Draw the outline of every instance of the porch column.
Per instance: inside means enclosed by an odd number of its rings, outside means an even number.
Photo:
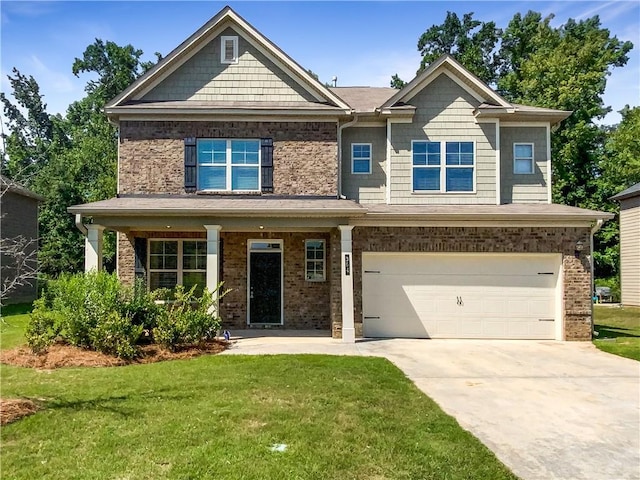
[[[344,343],[355,343],[354,313],[354,291],[353,272],[352,249],[352,232],[353,226],[345,225],[338,225],[341,233],[341,262],[342,324],[342,339]]]
[[[85,239],[85,273],[94,270],[98,271],[102,270],[103,262],[102,250],[103,242],[103,234],[104,226],[95,224],[90,224],[86,226],[87,228],[87,233]]]
[[[219,264],[220,260],[219,255],[219,238],[222,225],[203,225],[207,231],[207,250],[206,273],[206,286],[208,290],[213,292],[217,287],[219,280]]]

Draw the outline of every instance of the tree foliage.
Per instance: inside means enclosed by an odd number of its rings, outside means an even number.
[[[54,275],[82,270],[84,247],[81,234],[75,226],[74,218],[66,211],[69,206],[113,197],[116,193],[117,163],[117,128],[109,123],[103,111],[105,104],[155,64],[142,60],[143,52],[129,45],[121,47],[114,43],[96,39],[72,65],[73,75],[89,74],[84,97],[69,106],[65,116],[48,114],[38,83],[33,77],[24,75],[15,69],[9,79],[15,104],[4,93],[0,94],[7,122],[7,133],[3,135],[5,146],[2,161],[2,173],[19,181],[47,199],[40,209],[40,233],[41,237],[39,257],[40,267],[45,274]],[[112,266],[115,254],[115,235],[107,232],[104,245],[105,265]]]

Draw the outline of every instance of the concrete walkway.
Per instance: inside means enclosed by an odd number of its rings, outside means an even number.
[[[407,339],[365,340],[349,345],[328,337],[328,332],[270,332],[260,331],[235,332],[233,347],[224,354],[250,354],[315,353],[340,355],[384,356],[401,369],[418,387],[486,445],[517,475],[526,480],[576,479],[587,480],[640,480],[640,363],[598,351],[592,344],[538,341],[415,340]]]

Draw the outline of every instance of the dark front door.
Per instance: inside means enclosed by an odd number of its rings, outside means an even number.
[[[264,251],[256,252],[250,251],[249,256],[250,269],[249,274],[249,324],[282,324],[282,262],[282,251],[274,252]]]

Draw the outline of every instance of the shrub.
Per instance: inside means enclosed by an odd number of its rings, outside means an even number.
[[[113,311],[98,323],[96,327],[92,329],[90,334],[92,347],[101,352],[117,356],[121,358],[130,359],[137,355],[137,349],[136,344],[141,335],[143,330],[143,326],[133,324],[130,318],[121,316],[118,312]]]
[[[216,294],[220,299],[226,292],[218,295],[221,285],[213,292],[205,289],[200,297],[195,296],[195,286],[186,292],[183,286],[178,286],[173,293],[173,299],[167,301],[166,308],[158,320],[158,324],[153,333],[154,340],[172,351],[182,346],[201,343],[214,338],[220,327],[221,321],[215,308],[216,304]]]
[[[60,334],[60,326],[61,322],[59,313],[46,309],[44,298],[34,301],[34,309],[31,315],[30,321],[27,325],[25,335],[28,344],[34,353],[43,353],[49,346],[53,344]]]
[[[152,335],[154,330],[163,311],[163,306],[155,302],[157,295],[147,293],[145,282],[141,279],[136,279],[132,294],[128,302],[123,305],[122,309],[122,315],[130,318],[132,324],[142,326],[142,337],[150,342],[154,341]]]

